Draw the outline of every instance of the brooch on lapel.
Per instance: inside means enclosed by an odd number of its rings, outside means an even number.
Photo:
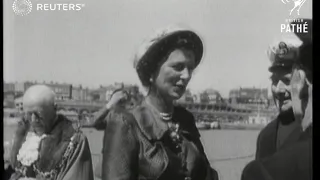
[[[176,153],[180,153],[182,149],[181,147],[182,139],[182,138],[179,131],[179,124],[174,123],[170,122],[167,124],[169,125],[169,129],[167,130],[165,140],[165,144],[169,146],[168,147]]]

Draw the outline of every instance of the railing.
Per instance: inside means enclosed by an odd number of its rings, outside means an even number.
[[[182,106],[191,111],[191,112],[202,113],[206,113],[223,114],[227,113],[231,114],[235,114],[244,115],[256,113],[257,111],[256,109],[246,108],[238,108],[232,105],[224,103],[211,104],[191,103],[177,103],[177,104]],[[108,102],[106,101],[89,101],[73,100],[63,101],[59,100],[61,101],[57,101],[57,104],[61,106],[69,106],[82,107],[80,106],[86,107],[99,108],[106,104]],[[260,109],[259,112],[261,115],[265,115],[274,114],[275,110],[267,109]]]
[[[101,107],[107,103],[107,101],[87,101],[73,100],[70,100],[66,101],[56,101],[58,105],[76,106],[94,106],[98,107],[102,106]]]

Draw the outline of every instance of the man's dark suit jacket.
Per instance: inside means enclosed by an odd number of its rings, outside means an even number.
[[[299,127],[294,129],[290,134],[283,144],[281,145],[279,149],[277,149],[277,135],[280,121],[279,116],[278,118],[269,123],[260,133],[257,140],[256,159],[261,159],[269,156],[274,154],[275,153],[279,150],[288,146],[291,144],[295,143],[299,138],[302,132],[300,128]]]
[[[276,144],[278,124],[279,122],[278,120],[274,120],[263,130],[261,132],[258,138],[256,159],[248,164],[244,169],[242,175],[241,180],[311,180],[312,178],[312,125],[303,132],[299,129],[294,130],[289,136],[283,145],[277,150]]]

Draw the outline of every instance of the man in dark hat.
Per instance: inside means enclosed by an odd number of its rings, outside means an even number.
[[[299,132],[299,124],[294,120],[294,116],[292,107],[291,92],[291,88],[290,81],[292,77],[292,69],[293,65],[297,60],[299,52],[299,41],[296,42],[294,39],[285,39],[271,46],[268,51],[269,60],[271,61],[271,65],[268,70],[272,73],[271,78],[272,83],[271,88],[275,103],[278,108],[278,114],[277,118],[266,126],[259,134],[257,142],[256,159],[260,159],[271,155],[278,151],[282,147],[289,144],[294,141]]]
[[[313,49],[312,36],[312,19],[304,19],[303,23],[307,24],[308,32],[304,33],[298,32],[295,33],[303,43],[299,48],[300,56],[293,70],[293,77],[291,83],[293,86],[292,90],[293,96],[293,108],[296,120],[300,122],[303,131],[308,128],[311,123],[312,125],[312,101],[313,69],[313,60],[312,53]]]
[[[300,132],[294,135],[298,138],[295,138],[287,145],[268,157],[258,159],[251,162],[244,168],[241,180],[311,180],[312,178],[312,122],[312,34],[312,30],[308,32],[308,34],[295,33],[303,43],[299,49],[299,57],[293,66],[292,77],[290,81],[291,88],[292,104],[295,120],[299,125]],[[313,23],[310,20],[306,22]]]

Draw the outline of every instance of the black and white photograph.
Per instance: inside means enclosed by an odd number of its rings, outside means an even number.
[[[313,54],[313,0],[228,0],[224,1],[212,0],[3,0],[3,146],[4,180],[313,180]]]

